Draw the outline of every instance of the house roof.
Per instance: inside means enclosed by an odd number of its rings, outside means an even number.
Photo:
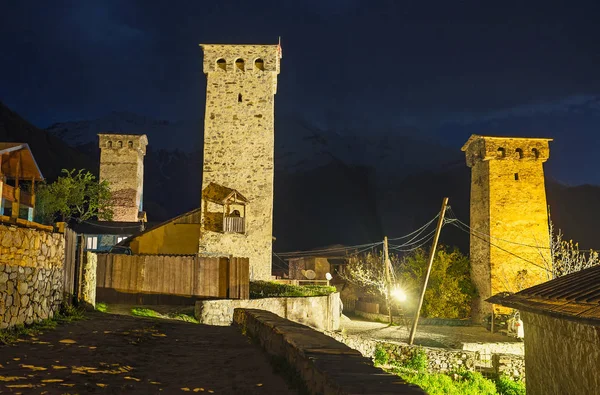
[[[17,170],[19,179],[28,180],[42,181],[44,178],[27,143],[16,143],[0,142],[0,156],[2,157],[0,173],[9,178],[13,179],[17,178]],[[18,164],[20,158],[20,166]]]
[[[579,322],[583,322],[595,325],[600,325],[600,264],[593,267],[560,277],[526,289],[511,295],[499,294],[487,299],[488,302],[526,311],[538,313]]]
[[[202,191],[202,195],[205,200],[215,203],[223,205],[234,202],[240,204],[244,205],[249,202],[240,192],[234,189],[217,184],[212,182]]]
[[[72,221],[70,226],[77,234],[96,234],[119,235],[128,235],[139,234],[144,229],[152,225],[148,223],[143,224],[139,222],[109,221],[103,221],[87,220],[82,222]]]
[[[202,208],[197,208],[187,212],[163,222],[159,223],[146,224],[146,225],[143,231],[136,233],[132,235],[126,239],[117,244],[119,245],[129,246],[130,242],[137,237],[145,234],[149,232],[171,223],[175,223],[200,224],[199,216]]]

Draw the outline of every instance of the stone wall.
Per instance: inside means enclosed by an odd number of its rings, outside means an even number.
[[[233,300],[229,299],[196,301],[195,315],[201,324],[227,326],[232,324],[235,308],[255,309],[269,311],[281,317],[322,330],[339,330],[341,313],[340,306],[339,293],[334,293],[328,296],[308,297],[288,297],[241,300]]]
[[[202,255],[217,254],[249,257],[252,279],[271,280],[274,162],[274,100],[280,63],[278,45],[202,45],[204,56],[203,68],[207,78],[207,84],[204,135],[204,159],[202,187],[203,191],[212,183],[237,190],[250,202],[246,205],[245,234],[227,234],[210,230],[210,226],[203,229],[200,236],[199,251]],[[202,222],[208,224],[211,218],[222,216],[223,208],[214,207],[204,199],[201,204],[203,212]]]
[[[64,236],[61,234],[13,226],[0,225],[0,329],[11,327],[18,324],[28,324],[52,317],[58,310],[62,301],[63,293]]]
[[[432,373],[442,373],[463,368],[470,370],[477,370],[480,364],[481,354],[475,351],[425,347],[398,342],[385,342],[356,335],[347,335],[337,332],[328,331],[326,334],[358,351],[365,357],[374,358],[377,348],[386,351],[389,362],[403,364],[412,357],[417,349],[423,350],[427,357],[428,371]],[[506,374],[516,379],[521,379],[525,378],[524,360],[522,356],[514,355],[490,355],[492,361],[497,361],[492,366],[494,370],[492,374]]]
[[[472,278],[479,292],[479,297],[474,304],[473,315],[477,322],[491,312],[491,305],[484,301],[491,296],[504,291],[515,292],[548,280],[548,272],[542,268],[550,262],[548,219],[543,164],[549,157],[549,139],[474,136],[461,148],[465,151],[467,164],[471,169],[470,223],[473,230],[470,241],[470,250]],[[503,313],[508,311],[498,305],[497,312]],[[521,257],[533,263],[528,265]],[[490,245],[490,240],[495,246]]]
[[[462,343],[462,350],[475,351],[481,354],[485,354],[489,355],[494,354],[507,354],[520,356],[524,355],[524,342],[506,342],[488,343],[479,342],[475,343]]]
[[[137,222],[139,212],[142,208],[144,168],[143,161],[145,155],[148,142],[146,135],[104,134],[99,134],[99,146],[101,150],[100,163],[100,181],[108,181],[112,192],[113,221]]]
[[[526,390],[528,395],[549,394],[600,394],[600,376],[598,372],[600,365],[600,326],[569,321],[533,313],[521,311],[524,327],[525,361],[527,368]]]
[[[256,341],[269,353],[280,368],[285,369],[285,365],[291,368],[304,383],[306,392],[313,394],[341,395],[346,394],[402,394],[409,395],[426,394],[421,388],[405,383],[400,377],[385,372],[373,366],[372,362],[356,351],[324,334],[300,324],[292,322],[267,311],[246,309],[236,309],[234,316],[235,324],[240,327],[241,331]]]

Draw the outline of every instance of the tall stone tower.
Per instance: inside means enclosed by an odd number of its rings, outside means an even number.
[[[277,88],[277,76],[280,70],[281,49],[280,45],[207,45],[202,46],[204,54],[203,68],[207,78],[206,107],[205,115],[201,229],[199,254],[232,255],[250,258],[250,277],[256,279],[269,279],[271,275],[274,163],[274,98]]]
[[[99,134],[99,146],[101,151],[100,162],[100,181],[108,181],[112,192],[113,210],[114,210],[113,221],[137,222],[145,219],[143,212],[143,189],[144,167],[143,162],[148,142],[146,135],[104,134]]]
[[[471,276],[479,292],[479,297],[473,307],[473,319],[480,320],[491,312],[491,305],[484,300],[499,292],[513,292],[551,279],[546,269],[551,267],[549,228],[543,164],[549,157],[549,143],[553,139],[539,138],[518,138],[472,135],[462,148],[466,155],[467,164],[471,169],[470,224],[471,229],[470,244]],[[496,312],[505,313],[500,307]]]

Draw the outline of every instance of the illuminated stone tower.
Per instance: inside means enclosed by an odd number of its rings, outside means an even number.
[[[143,162],[148,142],[147,135],[99,134],[99,146],[101,151],[100,162],[100,181],[108,181],[112,192],[113,214],[113,221],[137,222],[146,218],[143,212],[143,189],[144,167]]]
[[[479,299],[474,303],[473,318],[479,321],[491,312],[491,305],[484,300],[490,296],[503,291],[513,292],[549,280],[549,274],[544,268],[551,268],[549,229],[543,165],[549,157],[549,143],[553,139],[496,137],[472,135],[462,148],[466,155],[467,164],[471,169],[470,223],[471,229],[470,246],[471,276],[479,292]],[[498,308],[499,313],[507,312]]]
[[[231,255],[250,258],[250,277],[256,279],[270,279],[271,273],[274,161],[274,98],[277,88],[277,78],[280,68],[281,49],[279,45],[201,45],[204,53],[203,67],[207,80],[204,138],[204,162],[203,166],[201,231],[199,253],[211,255]]]

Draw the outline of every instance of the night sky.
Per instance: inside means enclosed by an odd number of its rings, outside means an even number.
[[[55,122],[94,119],[114,111],[127,111],[157,119],[196,120],[201,131],[205,90],[200,43],[277,43],[278,36],[282,37],[283,55],[276,105],[276,116],[299,116],[325,128],[337,129],[359,125],[366,133],[389,127],[401,134],[435,140],[458,150],[471,133],[553,137],[551,175],[568,184],[600,183],[598,147],[600,137],[600,1],[551,2],[507,2],[459,1],[342,0],[180,1],[125,0],[103,1],[2,1],[0,6],[0,100],[39,127],[46,127]]]

